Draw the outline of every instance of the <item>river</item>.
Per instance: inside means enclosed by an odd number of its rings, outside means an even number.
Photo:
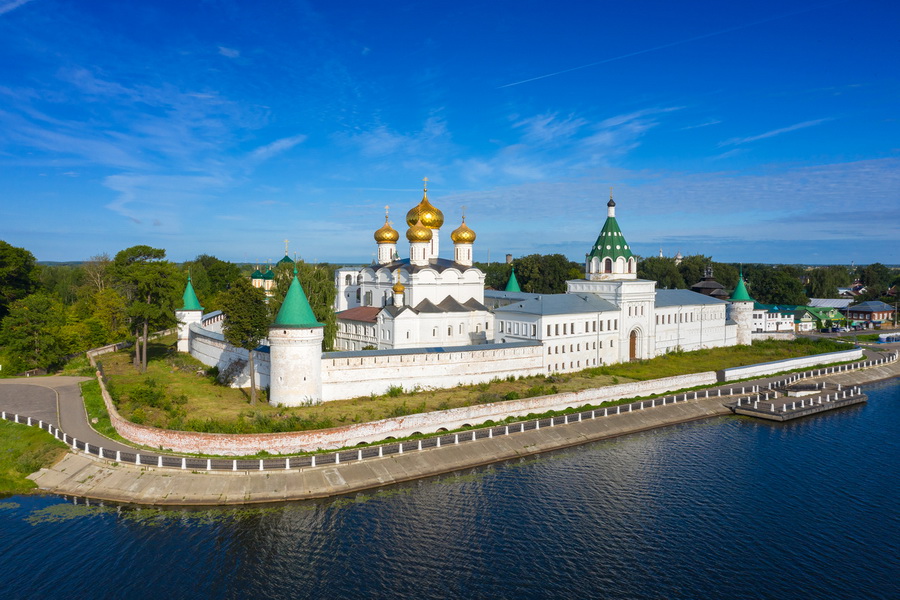
[[[866,386],[869,403],[782,424],[731,416],[678,425],[508,463],[332,500],[250,508],[162,510],[111,505],[89,507],[65,498],[17,496],[0,500],[0,598],[595,598],[628,599],[766,598],[893,599],[900,597],[900,523],[897,494],[900,487],[900,379]]]

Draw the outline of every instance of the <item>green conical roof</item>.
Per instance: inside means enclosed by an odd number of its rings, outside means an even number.
[[[623,236],[614,214],[610,210],[611,214],[607,218],[605,223],[601,231],[588,256],[588,260],[595,257],[601,259],[610,258],[614,261],[621,257],[627,260],[633,256],[633,254]],[[611,199],[608,205],[614,208],[615,204]]]
[[[739,278],[739,280],[735,289],[730,299],[732,302],[739,301],[748,301],[753,302],[753,300],[750,296],[746,288],[743,277],[742,272]]]
[[[294,264],[294,261],[286,254],[283,258],[278,261],[279,265],[281,263]]]
[[[511,292],[521,292],[520,288],[515,275],[514,267],[513,266],[510,277],[504,291]]]
[[[258,269],[257,269],[251,274],[251,279],[263,279],[263,273]]]
[[[324,327],[323,323],[319,323],[316,319],[301,285],[297,277],[297,273],[295,268],[294,276],[280,309],[273,324],[281,327],[306,328]]]
[[[197,310],[202,311],[203,309],[199,302],[198,298],[192,285],[190,274],[183,295],[183,307],[179,310]]]

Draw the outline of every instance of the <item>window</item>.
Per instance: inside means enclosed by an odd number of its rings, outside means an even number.
[[[433,329],[433,337],[437,337],[438,333],[438,329],[439,328],[435,327]]]
[[[531,335],[532,337],[536,337],[537,335],[537,328],[536,324],[532,324],[531,329]]]
[[[616,319],[614,319],[613,325],[613,329],[618,329],[618,320]]]
[[[567,333],[567,324],[564,323],[563,326],[563,335],[566,335]]]
[[[460,322],[459,329],[459,334],[463,334],[464,332],[464,325],[461,323]]]
[[[452,326],[448,326],[448,336],[452,336]]]
[[[559,335],[559,324],[555,324],[555,335]]]
[[[499,333],[504,333],[504,323],[505,322],[501,321],[499,323]]]
[[[552,327],[549,323],[547,326],[547,337],[549,337],[552,335],[552,331],[551,330]]]

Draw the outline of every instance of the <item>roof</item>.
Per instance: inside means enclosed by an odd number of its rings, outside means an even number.
[[[738,281],[737,285],[730,299],[732,302],[739,301],[753,301],[749,294],[747,290],[744,282],[743,275],[741,274]]]
[[[251,279],[260,279],[264,278],[263,273],[258,269],[256,269],[251,276]]]
[[[509,292],[502,290],[485,289],[484,294],[485,298],[501,300],[520,301],[540,296],[541,294],[521,292]]]
[[[633,256],[631,251],[625,240],[615,217],[616,216],[608,216],[601,231],[590,252],[588,255],[588,259],[595,257],[602,259],[608,257],[614,260],[621,257],[627,259]]]
[[[693,305],[703,305],[728,304],[725,300],[688,290],[680,289],[664,289],[656,291],[655,308],[661,308],[674,306]]]
[[[838,298],[834,299],[830,298],[811,298],[808,305],[815,307],[831,307],[841,309],[845,308],[850,305],[853,301],[852,299],[844,298]]]
[[[190,275],[189,275],[184,293],[183,294],[183,306],[180,310],[198,310],[202,312],[203,308],[200,304],[193,287],[192,284]]]
[[[298,328],[309,328],[324,327],[323,323],[319,323],[316,319],[301,285],[297,277],[295,268],[294,276],[286,295],[273,324],[283,327]]]
[[[513,266],[508,282],[505,287],[504,291],[509,292],[521,292],[521,290],[515,275],[515,270]]]
[[[275,276],[274,272],[270,269],[266,269],[268,270],[264,273],[263,273],[261,278],[263,279],[270,280],[274,280]]]
[[[353,308],[336,313],[336,317],[340,320],[344,320],[366,322],[372,323],[376,322],[377,316],[383,308],[377,307],[363,306]]]
[[[893,311],[895,307],[880,301],[867,301],[856,305],[847,307],[848,309],[857,312],[874,312]]]
[[[543,294],[523,301],[494,309],[494,314],[507,313],[532,314],[546,316],[554,315],[618,311],[619,309],[616,305],[593,294]]]
[[[277,264],[283,263],[288,264],[294,264],[294,261],[286,254],[283,258],[279,260]]]
[[[473,269],[477,270],[477,267],[463,265],[451,260],[440,258],[430,259],[427,265],[421,266],[411,264],[409,259],[403,259],[380,265],[370,265],[363,268],[369,268],[375,271],[382,269],[387,269],[392,273],[398,269],[402,269],[411,274],[428,269],[432,269],[440,273],[451,268],[456,269],[462,272]]]

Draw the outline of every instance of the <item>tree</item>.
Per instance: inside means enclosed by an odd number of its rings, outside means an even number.
[[[817,267],[808,274],[807,294],[813,298],[840,298],[838,288],[847,286],[851,283],[849,274],[846,268],[840,266]]]
[[[864,267],[862,266],[858,267],[857,274],[862,284],[867,287],[879,287],[885,289],[889,287],[894,275],[891,269],[880,263],[874,263]]]
[[[223,311],[226,316],[223,326],[223,333],[227,341],[233,346],[242,348],[248,351],[248,364],[250,375],[250,405],[256,405],[256,397],[254,351],[267,336],[270,320],[264,291],[255,287],[245,278],[237,278],[229,289],[224,292],[222,298]]]
[[[514,264],[517,279],[522,290],[531,293],[564,293],[566,289],[566,280],[571,278],[572,274],[577,271],[579,277],[583,277],[583,272],[581,266],[569,260],[561,254],[555,254],[547,255],[533,254],[515,259]]]
[[[0,327],[0,340],[4,345],[16,364],[17,370],[24,370],[36,368],[48,369],[61,363],[66,355],[61,331],[66,323],[66,314],[62,302],[45,293],[39,292],[16,301],[11,306]]]
[[[764,304],[783,305],[804,305],[808,303],[808,298],[804,295],[802,283],[791,274],[791,270],[783,266],[754,269],[748,279],[751,295],[756,301]]]
[[[165,250],[143,245],[139,245],[120,251],[116,256],[111,267],[111,271],[126,300],[127,312],[132,321],[132,331],[136,340],[135,351],[135,364],[143,373],[147,367],[147,348],[150,326],[156,327],[169,325],[174,322],[174,311],[183,289],[183,283],[174,265],[164,260]]]
[[[33,254],[27,250],[13,246],[4,241],[0,240],[0,319],[6,316],[12,303],[27,296],[36,290],[38,271]]]
[[[109,256],[105,252],[92,257],[82,265],[86,284],[94,291],[100,291],[106,288],[109,284],[109,271],[111,263]]]
[[[702,280],[705,275],[707,267],[711,265],[711,258],[703,255],[692,255],[683,258],[682,262],[678,265],[678,269],[684,281],[686,288],[689,288]]]
[[[655,281],[657,282],[657,288],[676,289],[681,289],[685,288],[685,282],[678,268],[675,264],[674,259],[670,258],[650,257],[639,262],[637,266],[637,278]]]

